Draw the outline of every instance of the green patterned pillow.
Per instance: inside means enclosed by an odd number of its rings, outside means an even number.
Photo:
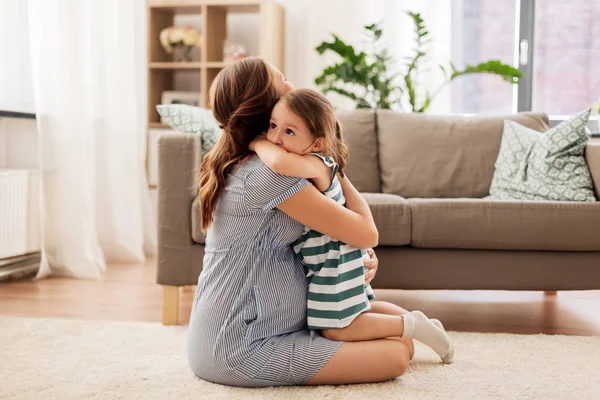
[[[591,135],[585,129],[592,110],[588,109],[550,129],[544,133],[524,127],[513,121],[505,120],[499,155],[495,164],[495,170],[490,190],[491,197],[505,199],[568,201],[596,201],[593,190],[593,182],[583,153]]]
[[[202,154],[203,158],[212,148],[220,136],[222,131],[214,117],[211,110],[203,108],[182,104],[171,104],[167,105],[157,105],[156,107],[164,122],[171,126],[174,129],[180,132],[198,134],[201,138]]]

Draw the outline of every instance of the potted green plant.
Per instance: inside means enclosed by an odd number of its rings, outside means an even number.
[[[404,71],[393,73],[390,67],[395,60],[378,44],[383,32],[378,24],[366,25],[364,29],[370,38],[371,44],[369,53],[359,51],[333,33],[333,40],[329,42],[322,42],[316,49],[321,55],[330,50],[341,57],[341,61],[326,67],[314,81],[324,93],[335,92],[354,101],[357,108],[401,109],[404,99],[409,104],[411,112],[425,112],[435,97],[445,86],[458,77],[471,74],[493,74],[512,84],[516,84],[523,75],[519,70],[498,60],[491,60],[475,65],[467,65],[460,70],[450,62],[446,65],[438,65],[445,78],[444,82],[433,92],[426,92],[423,99],[419,98],[417,87],[417,75],[422,64],[427,55],[427,47],[431,40],[423,19],[419,13],[407,12],[415,26],[416,42],[413,55],[407,58]]]

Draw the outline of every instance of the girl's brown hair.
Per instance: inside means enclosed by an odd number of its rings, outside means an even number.
[[[347,160],[349,152],[343,138],[342,126],[336,118],[333,107],[329,100],[321,94],[313,90],[307,89],[298,89],[285,94],[282,99],[288,110],[300,118],[305,124],[315,139],[324,137],[325,145],[322,151],[323,153],[332,157],[339,166],[339,171],[342,177],[344,176],[344,170],[347,164]]]
[[[248,57],[224,69],[217,75],[212,84],[209,92],[210,104],[215,118],[223,131],[219,139],[212,150],[208,153],[202,162],[198,182],[201,213],[201,227],[203,231],[207,230],[213,220],[213,214],[220,194],[226,183],[227,174],[232,166],[246,158],[250,153],[248,145],[256,136],[267,129],[270,118],[270,114],[279,97],[275,82],[273,70],[267,62],[257,57]]]

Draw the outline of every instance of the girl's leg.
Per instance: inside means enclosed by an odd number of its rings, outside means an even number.
[[[408,313],[408,311],[392,303],[382,301],[378,301],[374,300],[376,301],[371,301],[371,308],[370,312],[383,314],[394,315],[402,315]],[[400,337],[394,337],[392,338],[403,342],[409,349],[409,355],[411,361],[414,356],[414,343],[412,339],[408,337],[404,338]]]
[[[399,336],[413,338],[432,348],[442,359],[446,363],[452,362],[453,354],[453,350],[446,332],[440,329],[432,322],[421,311],[413,311],[401,316],[382,314],[370,312],[360,314],[355,318],[349,326],[339,329],[326,329],[321,331],[323,336],[331,340],[349,342],[368,341]]]
[[[339,329],[325,329],[321,331],[322,335],[328,339],[338,341],[350,342],[367,341],[397,336],[402,336],[404,333],[404,320],[402,316],[382,314],[370,312],[366,312],[359,315],[353,320],[351,324],[346,327]]]
[[[408,311],[390,302],[380,301],[375,300],[370,302],[371,306],[370,312],[383,314],[394,315],[402,315],[408,313]]]
[[[409,349],[404,343],[393,339],[381,339],[379,340],[344,343],[322,369],[307,382],[308,385],[364,383],[385,381],[402,375],[407,371],[409,364]]]
[[[408,311],[394,304],[389,302],[379,301],[371,301],[371,312],[384,314],[395,315],[402,315],[408,313]],[[445,331],[445,329],[440,321],[436,319],[430,319],[438,328]]]
[[[408,313],[408,311],[394,304],[389,302],[379,301],[371,301],[371,312],[393,315],[403,315]],[[397,338],[402,341],[409,346],[410,352],[410,359],[412,360],[414,356],[414,344],[411,338]],[[445,329],[442,323],[437,319],[430,319],[431,322],[441,330],[445,332]],[[444,362],[451,362],[453,357],[452,356],[444,358]]]

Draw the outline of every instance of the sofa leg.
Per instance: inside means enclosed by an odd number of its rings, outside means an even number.
[[[179,293],[179,286],[174,286],[162,285],[162,325],[177,325],[178,323]]]
[[[557,295],[557,291],[544,291],[544,294],[547,296],[555,296]]]

